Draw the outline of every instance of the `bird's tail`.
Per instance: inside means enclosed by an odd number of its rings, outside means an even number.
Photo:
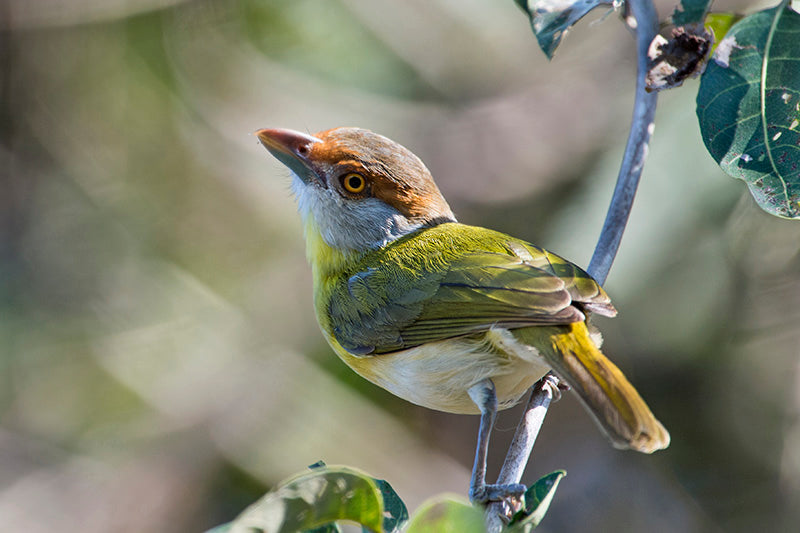
[[[547,339],[540,339],[534,344],[558,376],[569,384],[617,448],[629,448],[646,454],[668,447],[670,441],[669,433],[655,417],[639,394],[616,365],[611,362],[599,349],[591,338],[585,322],[578,322],[567,326],[526,328],[524,332],[536,335],[547,335]]]

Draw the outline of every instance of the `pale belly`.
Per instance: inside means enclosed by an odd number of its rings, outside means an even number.
[[[428,344],[395,353],[364,357],[353,356],[342,349],[335,340],[327,339],[343,361],[364,378],[408,401],[428,408],[453,413],[478,414],[479,410],[466,392],[471,386],[486,378],[491,379],[495,386],[500,409],[507,408],[517,403],[530,387],[550,369],[534,348],[518,342],[510,331],[503,328],[493,328],[483,336],[449,339]]]

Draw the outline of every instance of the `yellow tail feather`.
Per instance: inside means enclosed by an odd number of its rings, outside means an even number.
[[[569,384],[617,448],[629,448],[646,454],[667,447],[671,441],[669,434],[662,424],[656,419],[640,395],[623,374],[597,347],[590,337],[585,322],[579,322],[567,326],[547,328],[525,328],[525,333],[547,335],[550,339],[540,338],[534,344],[557,375]]]

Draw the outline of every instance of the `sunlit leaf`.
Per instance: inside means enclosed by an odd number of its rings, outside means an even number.
[[[800,218],[800,14],[783,5],[750,15],[733,26],[716,50],[702,78],[697,98],[697,113],[704,142],[708,150],[725,172],[746,182],[753,196],[761,208],[774,215],[787,218]]]
[[[529,16],[532,28],[540,47],[548,58],[552,58],[557,47],[570,28],[594,8],[601,5],[612,5],[612,1],[606,0],[514,0]]]
[[[302,531],[302,533],[341,533],[341,528],[334,522],[332,522],[319,527],[315,527],[315,528]]]
[[[381,493],[383,503],[384,513],[383,528],[388,533],[392,533],[400,530],[407,523],[409,516],[407,508],[402,500],[387,481],[382,479],[370,478],[376,485]],[[322,459],[307,467],[312,470],[323,469],[327,466]],[[322,529],[313,531],[315,533],[323,533]]]
[[[383,531],[383,509],[381,493],[372,478],[354,469],[343,467],[317,467],[311,471],[287,480],[247,509],[231,523],[227,533],[274,533],[312,530],[339,520],[353,521],[373,531]]]
[[[464,501],[446,497],[438,497],[423,504],[412,517],[406,533],[485,533],[484,516],[483,511]]]
[[[535,528],[543,519],[552,501],[553,496],[562,478],[566,476],[566,472],[562,470],[558,470],[541,478],[528,488],[524,495],[524,507],[513,518],[511,523],[512,527],[511,531],[518,532],[528,532]]]
[[[681,0],[677,6],[672,16],[672,21],[675,26],[683,26],[689,24],[694,24],[702,22],[705,14],[711,4],[711,0]]]
[[[734,24],[743,18],[743,15],[735,13],[709,13],[705,19],[704,24],[707,30],[713,33],[714,37],[714,43],[712,47],[711,54],[715,51],[718,44],[723,39]]]

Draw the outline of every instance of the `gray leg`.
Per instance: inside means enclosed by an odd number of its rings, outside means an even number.
[[[512,496],[519,496],[524,493],[526,489],[525,485],[519,484],[486,484],[486,474],[489,439],[494,423],[498,407],[494,384],[491,380],[486,379],[471,387],[468,392],[471,398],[481,411],[481,415],[476,452],[469,492],[470,500],[476,503],[486,503],[490,501],[500,501]]]

